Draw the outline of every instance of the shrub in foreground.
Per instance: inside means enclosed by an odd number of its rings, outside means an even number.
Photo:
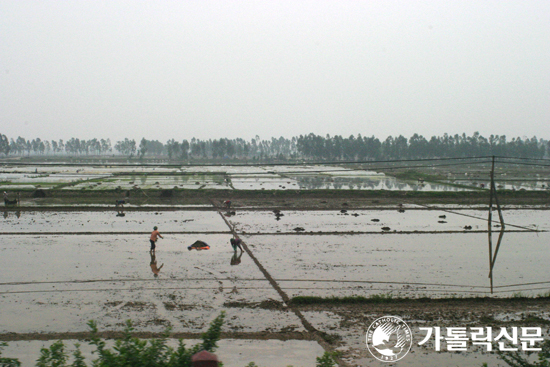
[[[202,342],[188,349],[180,338],[176,349],[166,345],[169,335],[170,329],[166,330],[161,338],[148,340],[142,340],[133,336],[134,328],[131,321],[127,321],[122,339],[116,340],[113,349],[106,347],[106,342],[99,337],[96,321],[87,322],[92,334],[90,344],[97,348],[93,353],[99,357],[92,362],[92,367],[114,367],[131,366],[154,367],[191,367],[191,357],[203,349],[214,353],[220,338],[225,313],[221,311],[221,314],[213,320],[208,329],[201,337]],[[42,348],[36,366],[41,367],[88,367],[80,350],[80,344],[75,344],[76,350],[72,353],[73,361],[69,366],[67,353],[63,341],[57,341],[48,348]],[[0,364],[0,366],[20,366],[20,364]]]

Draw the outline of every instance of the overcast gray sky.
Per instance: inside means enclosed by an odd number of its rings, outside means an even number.
[[[290,137],[308,133],[350,136],[359,133],[384,139],[389,135],[411,136],[415,132],[427,136],[479,131],[482,135],[533,136],[550,139],[550,1],[477,1],[385,1],[134,1],[108,0],[52,1],[0,0],[0,132],[13,139],[20,135],[30,139],[106,138],[167,139],[215,138]]]

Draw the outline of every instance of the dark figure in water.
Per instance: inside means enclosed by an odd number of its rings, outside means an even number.
[[[121,207],[123,207],[125,203],[126,205],[127,199],[126,200],[122,199],[118,200],[117,199],[115,203],[116,207]]]
[[[15,205],[18,203],[18,199],[10,200],[8,199],[8,195],[6,191],[5,190],[3,194],[4,198],[4,202],[6,206],[10,206]]]
[[[243,254],[242,250],[237,256],[237,251],[235,251],[231,259],[230,266],[239,265],[241,262],[241,258]]]

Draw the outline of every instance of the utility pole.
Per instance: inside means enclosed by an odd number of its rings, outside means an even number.
[[[492,156],[492,165],[490,175],[491,180],[490,187],[490,201],[489,206],[488,225],[490,229],[492,222],[493,199],[493,195],[494,197],[497,208],[502,229],[504,229],[505,225],[500,205],[498,200],[496,187],[494,179],[495,160],[495,156]]]

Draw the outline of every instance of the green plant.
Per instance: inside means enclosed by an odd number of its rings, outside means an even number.
[[[50,348],[41,348],[40,355],[36,365],[38,367],[61,367],[66,366],[66,362],[68,357],[67,353],[65,351],[65,347],[63,342],[60,340],[51,345]]]
[[[129,366],[152,367],[191,367],[191,357],[203,349],[213,353],[217,347],[217,342],[220,338],[225,313],[222,311],[211,323],[209,329],[201,336],[202,342],[188,349],[180,338],[177,349],[170,348],[166,344],[171,329],[166,330],[161,338],[149,340],[142,340],[133,336],[134,328],[131,321],[127,321],[122,339],[116,340],[113,349],[107,348],[104,340],[99,337],[97,324],[94,320],[87,323],[91,331],[90,344],[96,347],[95,353],[98,358],[92,362],[92,367],[118,367]],[[36,366],[41,367],[86,367],[87,365],[81,352],[79,343],[75,344],[76,349],[73,353],[73,364],[67,365],[68,355],[65,350],[65,345],[60,339],[48,348],[42,348]],[[7,358],[1,358],[1,349],[8,344],[0,342],[0,367],[17,367],[21,365],[17,359]]]
[[[21,366],[21,363],[16,359],[10,358],[6,358],[2,357],[2,349],[8,345],[4,342],[0,342],[0,366],[3,367],[17,367]]]
[[[527,352],[526,354],[522,354],[517,351],[511,352],[507,352],[497,351],[498,357],[510,366],[515,367],[550,367],[550,339],[544,341],[541,346],[541,350],[538,354],[538,361],[530,362],[527,357],[535,352]]]
[[[336,366],[336,362],[334,359],[334,353],[326,352],[320,357],[316,357],[316,367],[332,367]]]
[[[202,342],[188,349],[180,338],[176,351],[165,344],[171,330],[167,329],[161,338],[148,341],[144,341],[132,336],[134,328],[129,320],[126,326],[123,338],[115,342],[114,352],[109,349],[105,348],[105,342],[96,336],[98,332],[96,323],[92,321],[88,323],[92,331],[91,344],[96,346],[99,359],[94,361],[93,367],[139,366],[148,367],[191,367],[191,357],[203,349],[213,353],[217,347],[217,342],[220,338],[225,313],[222,311],[219,316],[212,321],[209,328],[202,336]]]

